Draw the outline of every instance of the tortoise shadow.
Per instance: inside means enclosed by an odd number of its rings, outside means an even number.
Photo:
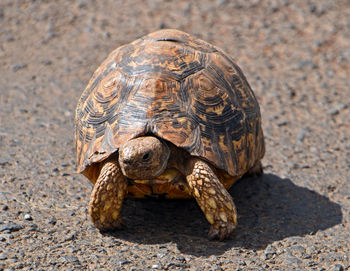
[[[209,226],[196,202],[191,200],[126,200],[122,213],[128,226],[124,230],[107,234],[121,239],[137,243],[148,244],[163,244],[169,242],[175,242],[182,253],[198,256],[220,255],[233,247],[251,249],[264,249],[267,245],[290,236],[301,236],[314,233],[334,226],[341,223],[342,219],[341,207],[327,198],[309,189],[297,186],[290,179],[282,179],[272,174],[265,174],[260,178],[246,177],[237,183],[230,189],[230,193],[233,197],[239,213],[239,224],[233,237],[226,242],[208,241],[207,236]]]

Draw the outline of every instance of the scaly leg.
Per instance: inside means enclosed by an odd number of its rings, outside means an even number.
[[[212,225],[208,235],[209,239],[217,239],[221,240],[229,238],[232,235],[237,224],[237,213],[232,198],[207,163],[194,157],[193,160],[188,164],[190,168],[187,169],[191,172],[186,178],[192,194],[196,200],[205,215],[208,222]]]
[[[263,175],[263,169],[261,161],[259,161],[261,160],[257,161],[253,167],[249,169],[247,173],[244,175],[249,176],[253,176],[255,175],[259,177]]]
[[[117,159],[113,158],[106,161],[102,167],[99,177],[92,191],[89,208],[89,213],[92,221],[95,226],[102,231],[112,230],[121,227],[121,222],[122,220],[119,214],[121,209],[123,199],[127,192],[127,182],[125,178],[122,174]]]

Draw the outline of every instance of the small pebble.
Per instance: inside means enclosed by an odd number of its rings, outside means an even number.
[[[56,223],[56,219],[55,218],[51,218],[45,221],[47,222],[45,223],[55,225]]]
[[[166,254],[166,253],[158,253],[157,256],[158,258],[162,258],[167,255]]]
[[[178,260],[184,262],[186,261],[184,257],[183,256],[179,256],[175,258]]]
[[[307,131],[304,129],[302,129],[299,133],[297,137],[298,142],[301,143],[303,142],[306,136]]]
[[[317,68],[317,64],[316,64],[310,60],[302,60],[297,63],[297,68],[302,68],[300,69],[308,67],[315,69],[313,68]]]
[[[76,235],[75,233],[68,235],[63,241],[63,242],[70,241],[75,239]]]
[[[23,269],[24,266],[23,263],[20,263],[16,265],[16,269]]]
[[[300,264],[301,262],[302,261],[297,258],[293,257],[288,257],[290,258],[286,258],[285,261],[287,264]]]
[[[173,262],[169,262],[171,263],[168,263],[165,269],[168,269],[172,266],[176,267],[189,268],[190,266],[189,264],[181,263]]]
[[[12,71],[16,72],[17,71],[26,67],[28,65],[24,63],[18,63],[20,64],[16,64],[12,66]]]
[[[119,264],[120,266],[131,263],[131,261],[127,260],[123,260],[125,261],[120,261]]]
[[[334,116],[339,114],[339,110],[335,108],[334,108],[330,110],[329,113],[330,115]]]
[[[8,223],[6,224],[0,225],[0,232],[7,231],[11,232],[18,231],[24,228],[23,227],[23,226],[16,224],[12,223]]]
[[[50,60],[44,60],[42,63],[45,65],[51,65],[52,63],[52,61]]]
[[[6,38],[7,43],[8,42],[11,42],[15,40],[16,39],[12,36],[10,36]]]
[[[294,246],[289,249],[292,250],[292,254],[297,257],[298,257],[298,258],[303,256],[305,253],[305,248],[299,245],[295,246]]]
[[[286,121],[280,121],[280,122],[276,124],[280,127],[282,126],[285,126],[289,123]]]
[[[332,270],[333,271],[343,271],[344,269],[342,265],[340,264],[335,264]]]
[[[29,228],[28,227],[28,231],[41,231],[38,226],[37,224],[31,224]]]
[[[299,168],[299,164],[295,163],[293,163],[292,168],[293,169],[298,169]]]
[[[263,260],[268,260],[272,258],[276,253],[273,247],[269,245],[265,250],[264,254],[263,255]]]
[[[29,221],[33,220],[32,216],[29,214],[25,214],[24,217],[24,219]]]
[[[275,252],[279,255],[283,254],[284,252],[285,251],[281,248],[279,249]]]
[[[1,255],[0,253],[0,260],[6,260],[8,257],[6,253],[2,253]]]
[[[246,266],[246,262],[245,261],[241,261],[240,260],[239,265],[244,266]]]

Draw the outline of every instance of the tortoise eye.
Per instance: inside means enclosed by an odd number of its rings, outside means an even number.
[[[143,156],[142,158],[143,162],[145,162],[149,161],[151,157],[151,153],[150,152],[146,152]]]

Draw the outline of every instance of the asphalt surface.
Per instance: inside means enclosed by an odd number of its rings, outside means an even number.
[[[111,1],[25,1],[1,0],[0,5],[0,270],[287,270],[350,270],[350,190],[349,183],[350,161],[350,4],[349,0],[289,1],[224,1]],[[92,186],[86,178],[76,173],[74,142],[74,111],[79,97],[93,72],[113,49],[160,28],[177,28],[221,47],[237,61],[255,92],[261,106],[267,151],[263,161],[265,174],[259,178],[246,178],[240,181],[230,190],[239,211],[239,225],[234,236],[226,242],[207,241],[209,226],[194,200],[175,201],[137,200],[126,200],[122,210],[127,226],[124,230],[103,235],[92,225],[86,212]]]

